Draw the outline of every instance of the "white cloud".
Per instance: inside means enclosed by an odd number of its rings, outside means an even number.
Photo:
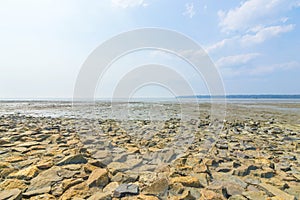
[[[300,1],[296,1],[293,5],[293,7],[297,7],[295,8],[300,7]]]
[[[205,48],[209,53],[216,51],[223,48],[227,46],[234,46],[232,45],[245,47],[246,46],[251,46],[262,43],[267,40],[269,40],[283,33],[286,33],[291,31],[294,30],[295,26],[294,24],[290,24],[288,25],[268,26],[269,27],[258,26],[254,27],[242,36],[238,35],[237,35],[233,37],[224,39],[213,44]]]
[[[284,33],[292,31],[295,27],[295,25],[291,24],[287,25],[279,26],[271,26],[262,28],[258,30],[257,31],[255,34],[248,34],[244,35],[241,39],[241,44],[246,46],[260,43],[264,42],[266,40],[276,36],[282,33]]]
[[[185,5],[185,9],[186,9],[184,13],[182,14],[187,16],[191,18],[196,14],[196,13],[194,9],[194,4],[192,3],[186,3]]]
[[[219,67],[234,66],[248,63],[251,60],[261,55],[258,53],[249,53],[247,54],[242,54],[230,56],[219,58],[221,59],[217,60],[216,65]]]
[[[215,43],[216,44],[209,45],[211,46],[206,47],[206,50],[209,52],[211,52],[217,49],[219,49],[225,46],[225,45],[229,39],[224,39],[220,41]]]
[[[251,75],[262,75],[269,74],[273,72],[278,70],[283,71],[291,69],[298,68],[300,67],[300,63],[295,61],[293,61],[289,62],[276,64],[265,66],[258,66],[254,68],[246,70],[246,74],[247,73]]]
[[[250,76],[254,77],[261,76],[274,73],[274,72],[279,71],[286,71],[291,69],[300,68],[300,63],[296,61],[292,61],[288,62],[270,65],[264,65],[256,66],[252,68],[246,67],[245,66],[243,67],[237,68],[233,67],[221,68],[221,73],[226,77],[235,77]]]
[[[290,19],[287,17],[282,17],[280,20],[280,22],[285,23]]]
[[[209,53],[222,48],[226,46],[227,44],[231,43],[235,40],[239,38],[236,37],[234,38],[227,38],[217,42],[213,44],[208,46],[205,48],[208,53],[209,51]]]
[[[184,58],[193,60],[198,59],[198,60],[202,58],[204,58],[208,55],[207,54],[204,50],[200,49],[202,50],[194,50],[190,49],[192,50],[183,50],[179,52],[179,55],[183,56]]]
[[[226,47],[240,47],[251,46],[262,43],[267,40],[269,40],[281,34],[289,32],[294,30],[296,24],[287,24],[289,18],[285,16],[286,12],[294,8],[297,8],[300,1],[298,0],[246,0],[241,2],[239,6],[233,8],[226,11],[220,10],[218,12],[219,18],[220,20],[219,25],[221,29],[221,32],[225,32],[231,36],[220,41],[210,46],[206,49],[210,52]]]
[[[132,7],[136,7],[140,6],[145,7],[149,5],[143,1],[145,0],[111,0],[111,2],[114,7],[127,8]]]
[[[154,58],[166,59],[173,60],[174,60],[175,55],[177,58],[178,56],[182,57],[186,59],[200,59],[208,55],[207,54],[204,50],[196,50],[188,49],[186,50],[182,50],[177,53],[178,54],[172,54],[175,52],[169,52],[161,50],[157,50],[153,51],[150,52],[150,56]]]
[[[227,32],[230,31],[243,31],[258,25],[262,23],[265,24],[278,14],[280,11],[287,10],[290,8],[293,1],[289,0],[250,0],[243,2],[240,6],[230,10],[228,12],[224,11],[219,11],[218,14],[220,18],[220,25],[223,31]]]

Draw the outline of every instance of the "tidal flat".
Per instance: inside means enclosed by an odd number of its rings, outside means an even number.
[[[190,199],[229,199],[233,200],[286,199],[300,199],[300,101],[230,101],[225,104],[205,102],[117,102],[75,103],[60,101],[1,101],[0,108],[0,199],[86,199],[95,200],[118,199],[142,199],[146,200],[167,199],[181,200]]]

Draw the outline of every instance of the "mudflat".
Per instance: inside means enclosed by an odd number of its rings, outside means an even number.
[[[225,105],[205,103],[186,103],[180,104],[172,102],[148,103],[117,103],[113,104],[101,102],[91,105],[73,105],[68,102],[8,102],[0,102],[0,199],[144,199],[254,199],[300,199],[300,102],[229,102]]]

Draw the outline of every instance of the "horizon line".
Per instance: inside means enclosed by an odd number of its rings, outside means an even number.
[[[195,98],[199,99],[204,98],[202,99],[214,98],[218,98],[239,99],[237,98],[246,99],[277,99],[275,98],[282,99],[286,99],[284,98],[291,99],[300,99],[300,94],[234,94],[220,95],[199,94],[195,95],[191,95],[173,96],[151,97],[134,97],[129,99],[133,100],[144,99],[154,100],[165,99],[180,99]],[[52,97],[50,98],[0,98],[0,101],[4,102],[5,101],[75,101],[73,102],[80,101],[91,101],[91,100],[84,98],[80,98],[75,100],[72,98],[66,97],[68,98]],[[129,98],[115,98],[105,97],[103,98],[95,98],[94,101],[98,101],[117,100],[124,100]]]

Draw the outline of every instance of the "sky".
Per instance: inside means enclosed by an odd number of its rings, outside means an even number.
[[[95,0],[86,1],[81,0],[0,0],[0,99],[45,98],[72,98],[78,75],[83,64],[91,53],[100,45],[112,37],[124,32],[140,28],[151,27],[172,30],[185,35],[199,44],[211,59],[221,76],[226,94],[300,94],[300,0],[228,0],[224,1],[208,0],[106,0],[99,1]],[[190,65],[174,55],[154,50],[143,50],[122,57],[112,64],[106,75],[100,80],[94,95],[106,97],[111,95],[115,85],[119,82],[121,77],[139,65],[147,63],[156,63],[167,65],[183,75],[184,81],[190,84],[195,94],[205,94],[209,92],[205,77],[195,77]],[[146,85],[133,92],[133,96],[149,96],[188,95],[188,91],[174,94],[168,89],[168,85],[164,88],[157,85]],[[165,76],[169,84],[175,87],[181,87],[182,82],[174,77]]]

